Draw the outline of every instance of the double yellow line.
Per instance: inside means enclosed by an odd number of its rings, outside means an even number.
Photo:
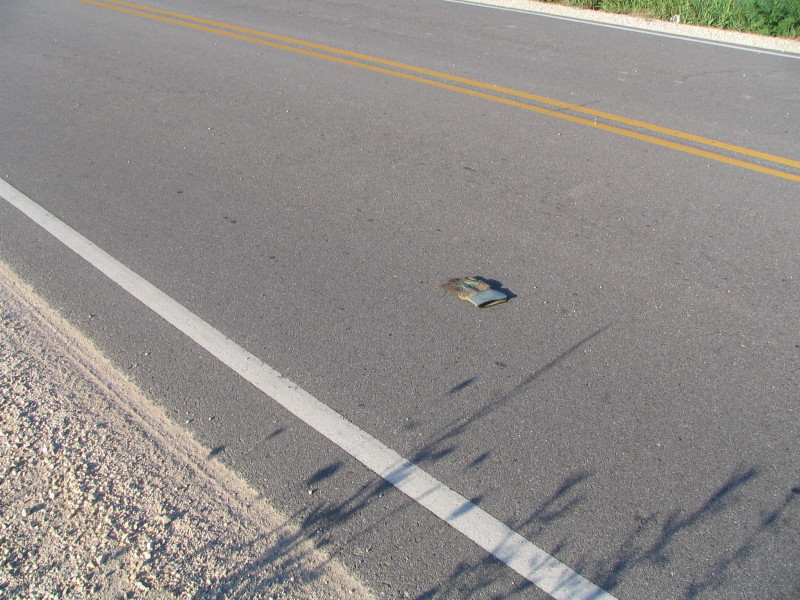
[[[800,182],[800,175],[787,170],[766,166],[759,163],[771,163],[800,170],[800,161],[765,153],[664,127],[516,90],[380,58],[251,29],[117,0],[76,0],[84,3],[275,48],[409,80],[535,112],[687,153],[791,181]],[[752,162],[736,156],[752,158],[759,162]]]

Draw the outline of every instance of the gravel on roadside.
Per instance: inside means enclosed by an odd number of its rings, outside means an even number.
[[[346,568],[319,551],[297,529],[181,429],[106,360],[92,345],[0,262],[0,571],[0,598],[236,598],[333,600],[374,597]]]
[[[719,43],[794,54],[800,54],[800,40],[793,38],[784,38],[760,35],[716,28],[666,21],[634,15],[613,13],[574,7],[553,2],[545,2],[534,0],[452,0],[504,8],[596,23],[664,34]]]

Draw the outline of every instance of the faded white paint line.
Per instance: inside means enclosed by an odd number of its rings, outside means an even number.
[[[532,0],[442,0],[448,2],[537,15],[543,17],[668,38],[778,56],[788,58],[800,59],[800,42],[794,39],[771,37],[714,28],[675,23],[632,16],[566,6],[555,3],[539,2]]]
[[[393,450],[352,423],[237,344],[121,263],[5,181],[0,178],[0,196],[126,291],[260,390],[398,489],[548,594],[559,600],[614,600],[614,597],[577,573]]]

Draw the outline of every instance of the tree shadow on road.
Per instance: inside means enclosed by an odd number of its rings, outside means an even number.
[[[739,493],[757,484],[760,473],[758,466],[740,466],[732,471],[725,481],[694,508],[676,509],[666,514],[655,513],[638,516],[630,531],[619,533],[618,524],[607,524],[612,541],[594,554],[585,552],[586,540],[567,528],[568,519],[574,525],[588,499],[595,474],[585,470],[577,470],[569,474],[523,518],[510,520],[504,524],[536,544],[539,539],[550,539],[550,545],[544,549],[605,590],[612,592],[648,567],[667,571],[672,565],[673,555],[686,537],[732,509],[741,510]],[[299,523],[302,534],[286,537],[274,550],[253,559],[246,566],[211,590],[224,591],[227,597],[244,597],[235,590],[257,591],[260,573],[266,568],[291,569],[289,551],[299,546],[307,536],[333,559],[346,550],[368,544],[371,534],[381,531],[401,513],[420,510],[416,503],[402,495],[386,480],[374,477],[343,499],[335,495],[311,495],[305,508],[290,517],[291,522]],[[443,574],[436,585],[424,590],[407,590],[408,597],[418,600],[529,597],[533,584],[514,573],[500,561],[488,555],[478,559],[453,561],[450,571]],[[795,487],[780,503],[759,508],[759,526],[743,537],[736,547],[711,547],[692,573],[683,573],[676,598],[694,600],[725,585],[732,570],[756,550],[768,534],[781,524],[788,510],[800,497]],[[445,423],[408,456],[411,463],[424,468],[457,452],[465,434],[479,422],[525,393],[530,386],[580,348],[604,332],[608,325],[593,332],[474,411]],[[352,486],[342,462],[335,461],[322,467],[304,482],[310,487],[332,484],[341,489]],[[451,395],[473,384],[474,377],[449,389]],[[490,450],[475,459],[469,465],[480,465],[492,455]],[[477,506],[485,499],[480,494],[470,499]],[[376,509],[376,504],[386,504],[388,508]]]
[[[611,556],[593,557],[587,555],[568,565],[601,588],[613,594],[627,577],[636,577],[639,567],[654,567],[668,571],[671,567],[672,553],[691,532],[705,525],[712,519],[737,508],[737,492],[755,484],[760,472],[756,467],[740,467],[735,469],[721,486],[712,492],[704,502],[694,509],[673,511],[662,517],[656,514],[640,518],[636,526],[626,535]],[[717,548],[712,542],[707,545],[708,553],[697,557],[697,572],[681,574],[688,583],[678,584],[675,596],[672,591],[662,593],[683,600],[694,600],[724,587],[729,581],[730,571],[740,566],[782,522],[790,507],[800,502],[800,491],[797,487],[791,489],[776,506],[759,511],[758,525],[733,546]],[[484,560],[471,563],[462,562],[438,585],[415,596],[416,600],[499,597],[508,598],[516,597],[530,588],[532,584],[517,577],[500,561],[488,556]],[[558,521],[580,509],[587,493],[579,489],[591,482],[591,474],[577,473],[566,478],[560,488],[538,506],[526,521],[509,525],[535,544],[539,536],[557,531]],[[578,540],[565,535],[554,547],[546,549],[557,559],[563,554],[574,555],[574,547],[583,544]],[[493,580],[514,578],[519,582],[504,596],[489,596],[485,593],[491,588]],[[795,582],[786,584],[792,587],[779,597],[794,598],[800,589],[800,580],[795,575]]]

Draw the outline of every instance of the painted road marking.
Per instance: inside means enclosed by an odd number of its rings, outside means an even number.
[[[562,6],[539,2],[528,6],[520,6],[512,0],[441,0],[446,2],[513,12],[530,14],[542,17],[625,31],[635,33],[721,47],[730,49],[778,56],[783,58],[800,59],[800,54],[771,48],[767,45],[778,44],[781,38],[769,38],[762,36],[750,36],[761,38],[751,46],[744,42],[722,41],[713,37],[717,31],[738,36],[739,32],[684,25],[690,33],[683,34],[648,28],[651,24],[657,27],[671,25],[659,20],[640,26],[622,24],[610,21],[615,18],[634,18],[630,15],[611,13]],[[563,13],[575,11],[575,16]]]
[[[76,0],[84,3],[276,48],[409,80],[535,112],[623,136],[791,181],[800,182],[800,175],[717,153],[712,151],[642,133],[634,130],[641,129],[720,150],[800,169],[800,161],[750,149],[676,130],[516,90],[367,55],[232,25],[117,0]],[[559,108],[555,110],[506,97],[511,96]],[[592,120],[570,114],[566,111],[589,115]],[[628,125],[635,129],[626,129],[606,122]]]
[[[201,319],[5,181],[0,178],[0,196],[142,303],[247,381],[406,495],[542,590],[558,600],[616,600],[613,596],[579,574],[384,444],[352,423]]]

